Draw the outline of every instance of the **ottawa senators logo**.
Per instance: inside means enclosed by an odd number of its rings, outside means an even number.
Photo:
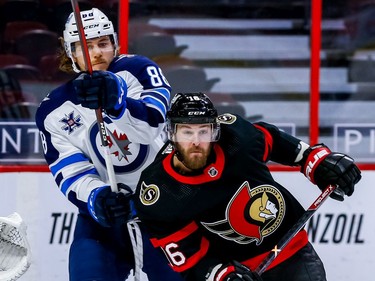
[[[229,113],[225,113],[221,115],[219,115],[217,119],[218,119],[219,123],[226,124],[232,124],[236,121],[237,117],[236,116]]]
[[[285,201],[279,190],[270,185],[261,185],[250,190],[249,182],[244,182],[234,195],[227,206],[226,210],[225,219],[211,223],[201,222],[204,227],[225,239],[233,241],[240,244],[248,244],[255,241],[258,246],[263,240],[263,238],[273,233],[280,226],[285,214]]]
[[[146,206],[154,204],[159,198],[160,196],[160,191],[158,187],[154,184],[146,185],[145,182],[142,182],[141,188],[140,192],[139,197],[143,205],[147,205]]]

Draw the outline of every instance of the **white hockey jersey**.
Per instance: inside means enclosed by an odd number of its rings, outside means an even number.
[[[43,100],[36,113],[36,123],[40,132],[45,158],[59,188],[70,201],[82,210],[86,211],[86,205],[90,192],[95,188],[109,184],[95,111],[81,106],[78,102],[71,80],[65,84],[55,89]],[[103,118],[107,129],[109,148],[117,182],[126,184],[134,190],[142,170],[151,163],[164,142],[162,137],[164,130],[165,116],[168,109],[170,97],[170,87],[159,68],[154,62],[143,56],[123,55],[114,59],[108,70],[122,77],[127,85],[126,109],[121,116],[115,119],[104,114]]]

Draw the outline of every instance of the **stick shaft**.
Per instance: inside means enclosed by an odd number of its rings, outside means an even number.
[[[305,225],[308,220],[313,216],[316,211],[323,203],[336,188],[336,186],[328,185],[311,205],[303,214],[300,218],[287,233],[283,236],[275,247],[279,252],[285,248],[292,239]],[[262,262],[254,271],[260,275],[264,272],[277,256],[277,252],[270,252],[266,258]]]
[[[102,108],[97,108],[99,109],[95,109],[96,117],[99,129],[99,132],[103,149],[106,167],[111,189],[113,192],[117,192],[118,190],[116,182],[113,164],[111,160],[111,154],[109,150],[109,146],[107,133],[102,114]],[[74,15],[76,22],[78,32],[83,54],[86,70],[92,75],[93,71],[89,53],[83,25],[81,17],[79,5],[77,0],[71,0],[72,7]]]

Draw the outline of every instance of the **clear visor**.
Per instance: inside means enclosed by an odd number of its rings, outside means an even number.
[[[169,139],[174,142],[190,142],[188,143],[194,142],[196,143],[215,142],[218,140],[219,134],[219,127],[215,124],[211,123],[203,124],[186,124],[179,123],[170,125],[169,134]]]
[[[89,53],[91,54],[94,52],[114,52],[114,47],[111,40],[110,39],[108,35],[104,37],[91,40],[87,40],[87,45]],[[73,54],[77,57],[82,57],[84,54],[80,42],[77,42],[72,44],[72,50]]]

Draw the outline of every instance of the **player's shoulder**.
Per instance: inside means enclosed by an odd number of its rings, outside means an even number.
[[[173,149],[173,148],[172,144],[168,141],[167,141],[160,150],[159,150],[152,163],[144,169],[142,173],[144,177],[150,177],[153,179],[151,180],[158,179],[157,175],[162,168],[164,159],[170,154],[172,153]],[[156,172],[156,177],[154,178],[151,176],[155,173],[152,172]]]
[[[57,87],[48,93],[46,97],[42,100],[36,112],[35,117],[37,124],[44,121],[48,115],[49,115],[58,108],[62,106],[65,102],[70,100],[73,103],[77,103],[76,98],[74,94],[74,90],[73,85],[71,80]]]
[[[140,182],[146,183],[150,183],[151,181],[154,185],[158,185],[161,183],[165,181],[164,176],[167,176],[163,163],[165,159],[173,150],[173,149],[172,145],[168,142],[164,144],[164,145],[159,151],[157,155],[155,156],[154,161],[150,164],[143,170],[141,175]],[[144,189],[142,186],[139,188]]]
[[[225,113],[218,116],[218,122],[220,123],[221,131],[221,139],[227,139],[225,140],[236,139],[240,139],[242,143],[246,143],[258,137],[258,131],[254,124],[239,115],[229,113]]]
[[[150,59],[144,56],[140,55],[133,55],[125,54],[117,57],[112,61],[110,65],[108,70],[113,72],[117,72],[125,70],[131,72],[138,69],[141,69],[148,65],[156,65],[156,63]]]
[[[221,127],[224,128],[230,128],[236,130],[234,129],[239,128],[244,129],[253,127],[252,123],[245,119],[239,115],[230,113],[224,113],[220,115],[219,115],[217,119],[220,124]]]
[[[219,115],[217,119],[220,124],[227,125],[231,125],[235,123],[239,117],[238,115],[229,113],[224,113],[220,115]]]

